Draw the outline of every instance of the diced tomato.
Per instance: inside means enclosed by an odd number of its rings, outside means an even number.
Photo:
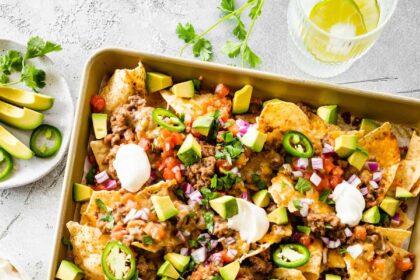
[[[412,261],[409,257],[404,257],[406,258],[399,259],[396,261],[396,265],[398,269],[404,272],[410,270],[412,270],[414,267],[414,265]]]
[[[150,149],[151,145],[150,140],[149,140],[145,138],[141,138],[139,142],[139,146],[141,146],[144,150],[145,151],[147,152],[151,150]]]
[[[218,160],[217,162],[216,160],[216,165],[219,171],[223,171],[222,170],[226,171],[231,169],[232,167],[232,165],[226,160]]]
[[[291,165],[293,170],[299,170],[298,163],[299,158],[293,158]]]
[[[221,83],[222,84],[218,84],[215,89],[215,94],[220,97],[224,97],[227,96],[230,92],[230,88],[225,85]]]
[[[106,105],[106,101],[105,100],[102,96],[97,95],[93,95],[95,96],[92,96],[90,101],[92,112],[96,113],[100,113],[104,111]]]
[[[341,176],[345,173],[344,172],[341,167],[337,166],[336,165],[332,171],[332,175]]]
[[[227,249],[223,250],[221,254],[222,254],[222,259],[224,263],[229,263],[233,261],[234,259],[234,257],[228,254],[227,250],[225,250]]]
[[[353,231],[354,236],[356,239],[364,241],[365,240],[367,235],[366,228],[362,226],[356,226],[354,229],[354,233]]]
[[[334,167],[335,167],[333,162],[333,158],[329,157],[324,157],[323,160],[323,168],[328,175]]]
[[[321,176],[321,181],[318,186],[315,187],[320,193],[321,191],[330,189],[331,187],[328,177],[329,176],[327,176],[323,174],[319,174],[320,178]]]
[[[305,234],[304,234],[302,235],[301,235],[299,239],[299,243],[307,247],[311,244],[311,241],[309,236]]]
[[[373,264],[372,264],[375,270],[379,271],[383,271],[385,267],[385,261],[384,259],[376,258],[373,260]]]
[[[166,159],[161,162],[160,163],[158,169],[164,174],[162,174],[164,179],[167,180],[177,179],[177,182],[182,182],[183,178],[182,177],[181,168],[180,170],[181,163],[177,158],[173,157],[167,157]]]
[[[332,188],[334,188],[343,181],[343,178],[340,176],[332,175],[334,176],[330,176],[329,182]]]

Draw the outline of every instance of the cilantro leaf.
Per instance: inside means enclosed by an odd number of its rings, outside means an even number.
[[[192,79],[194,85],[194,89],[197,91],[200,91],[201,87],[201,81],[198,79]]]
[[[264,189],[268,189],[266,188],[268,187],[266,182],[262,180],[258,174],[254,173],[253,175],[252,173],[252,179],[253,183],[257,185],[257,186],[260,190]]]
[[[214,229],[214,222],[213,220],[214,214],[211,212],[208,211],[203,214],[207,230],[211,233],[213,233]]]
[[[261,60],[258,55],[256,55],[247,45],[243,53],[244,58],[246,62],[247,62],[250,67],[254,68],[260,65],[261,64]]]
[[[246,36],[247,31],[246,33],[245,25],[241,19],[240,16],[235,16],[237,25],[236,26],[233,30],[233,34],[240,40],[244,40]]]
[[[220,193],[216,192],[212,192],[209,188],[203,187],[205,188],[201,188],[200,191],[201,192],[203,196],[202,200],[201,200],[204,207],[209,208],[209,201],[216,198],[220,197]],[[217,177],[216,178],[217,180]]]
[[[88,172],[85,177],[87,185],[88,184],[94,184],[95,175],[96,171],[96,168],[94,167],[92,167]]]
[[[187,23],[184,25],[183,26],[180,22],[177,26],[176,31],[177,34],[180,39],[184,40],[185,44],[186,43],[193,41],[197,36],[197,35],[193,26],[191,23]]]
[[[330,195],[331,191],[332,190],[326,190],[322,191],[319,197],[319,201],[323,202],[327,202],[328,196]]]
[[[21,79],[26,85],[32,89],[37,92],[39,88],[42,88],[46,86],[45,82],[46,74],[43,70],[39,69],[32,65],[25,65],[25,66],[22,71],[21,78]]]
[[[212,56],[213,52],[212,51],[212,46],[209,40],[202,38],[201,38],[195,42],[193,46],[193,53],[195,57],[200,57],[201,60],[206,61],[210,60]]]
[[[299,210],[303,208],[302,207],[300,199],[294,199],[296,200],[292,200],[294,201],[292,202],[295,208]]]
[[[1,84],[5,84],[9,82],[9,77],[3,73],[1,73],[0,76],[0,82]]]
[[[298,181],[295,186],[295,189],[301,193],[307,192],[308,191],[312,189],[312,187],[311,183],[307,180],[303,178],[300,177],[298,180]]]
[[[19,51],[13,50],[9,50],[5,55],[0,57],[0,69],[3,73],[7,75],[11,74],[11,72],[16,71],[21,71],[22,69],[22,62],[23,58],[21,53]]]
[[[152,245],[153,243],[153,239],[149,236],[145,235],[147,236],[143,236],[142,239],[143,243],[146,245]]]
[[[251,8],[249,15],[250,18],[254,20],[255,19],[259,16],[261,15],[261,10],[262,0],[258,0],[255,5]],[[249,0],[248,2],[250,2]]]
[[[234,11],[235,9],[235,4],[234,0],[221,0],[219,8],[222,12],[224,14],[228,14]]]
[[[222,177],[215,175],[212,179],[211,189],[222,190],[226,190],[230,189],[233,185],[240,182],[241,180],[241,178],[233,172],[229,171],[230,172],[226,172],[224,176],[220,176]],[[213,181],[214,183],[217,178],[217,184],[214,184]]]
[[[61,240],[62,245],[66,246],[67,250],[69,250],[69,251],[73,249],[73,247],[69,238],[68,237],[64,237],[64,235]]]
[[[62,50],[62,47],[58,44],[48,41],[44,41],[41,37],[37,36],[30,38],[30,39],[27,44],[27,50],[25,56],[25,60],[28,59],[37,57],[45,55],[48,53]]]
[[[222,48],[222,53],[226,54],[227,55],[231,58],[237,57],[240,53],[242,42],[235,42],[227,41],[225,45]]]
[[[100,211],[105,212],[109,211],[108,210],[108,208],[102,200],[98,198],[98,199],[95,200],[95,202],[97,206],[100,210]]]

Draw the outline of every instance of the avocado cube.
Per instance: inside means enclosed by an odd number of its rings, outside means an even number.
[[[195,163],[200,160],[202,156],[201,153],[201,147],[192,134],[189,134],[184,141],[179,150],[177,154],[178,158],[182,161],[184,165],[189,166]]]
[[[288,222],[288,216],[287,212],[286,207],[281,206],[273,211],[267,215],[269,221],[276,224],[280,225],[287,224]]]
[[[263,109],[267,104],[278,102],[282,100],[276,98],[275,99],[271,99],[271,100],[264,101],[262,107],[263,105]]]
[[[337,112],[338,106],[336,105],[328,105],[326,106],[320,106],[317,110],[317,115],[327,123],[330,124],[336,124],[337,120]]]
[[[219,214],[222,218],[227,219],[232,217],[238,214],[238,205],[235,197],[234,197],[226,195],[212,200],[210,200],[210,205],[215,212]]]
[[[178,279],[180,276],[176,269],[174,267],[169,261],[165,261],[160,267],[158,270],[157,275],[161,277],[168,277],[174,279]]]
[[[88,201],[90,198],[93,192],[92,188],[88,186],[82,184],[74,183],[73,188],[73,199],[75,202],[79,202]]]
[[[267,138],[267,134],[260,132],[254,128],[250,128],[241,139],[242,144],[248,147],[254,151],[255,152],[261,152]]]
[[[365,118],[363,118],[361,122],[360,129],[361,130],[363,130],[366,134],[375,129],[379,127],[373,120]]]
[[[397,187],[396,192],[396,198],[402,199],[411,198],[415,197],[411,192],[403,188],[399,187]]]
[[[326,274],[325,276],[325,280],[341,280],[341,276],[336,275],[332,274]]]
[[[243,88],[235,92],[233,100],[232,109],[232,113],[235,114],[239,114],[246,113],[249,109],[251,99],[253,90],[253,87],[250,85],[245,85]]]
[[[94,132],[96,139],[100,139],[104,138],[107,134],[107,114],[99,113],[92,113],[92,120],[94,131]]]
[[[394,216],[400,204],[400,201],[395,199],[391,197],[385,197],[383,201],[381,202],[380,207],[380,208],[392,217]]]
[[[65,280],[80,280],[84,277],[84,272],[78,267],[73,263],[66,260],[62,260],[58,270],[55,277],[58,279]]]
[[[151,197],[151,201],[158,217],[159,221],[163,222],[177,215],[178,214],[178,210],[174,205],[172,201],[169,196],[164,196],[152,195]]]
[[[224,280],[235,280],[238,273],[240,269],[240,265],[239,261],[235,261],[219,269],[219,273],[223,279]]]
[[[260,190],[252,196],[252,199],[255,205],[262,208],[268,206],[270,202],[270,196],[268,192],[268,190]]]
[[[214,118],[211,116],[200,116],[202,117],[198,117],[193,123],[192,126],[193,130],[197,132],[202,135],[207,137],[210,131]]]
[[[147,91],[150,93],[156,92],[163,89],[170,87],[173,83],[172,81],[172,77],[161,73],[153,72],[147,72],[146,77],[146,81]]]
[[[184,82],[173,85],[171,89],[171,92],[175,94],[175,96],[183,98],[193,98],[194,96],[195,91],[194,84],[192,80],[190,80],[185,82]]]
[[[347,160],[348,160],[349,164],[353,166],[359,170],[360,171],[363,167],[368,158],[368,152],[362,149],[358,149],[350,155]]]
[[[356,150],[357,146],[357,142],[358,140],[356,135],[352,134],[350,135],[341,135],[335,139],[335,151],[339,157],[344,158],[348,157],[350,155]]]
[[[380,219],[380,212],[378,207],[376,206],[370,208],[363,213],[362,218],[361,220],[366,223],[375,224],[379,223]]]
[[[170,262],[175,268],[178,271],[182,273],[188,265],[190,261],[190,256],[185,256],[180,254],[174,253],[169,253],[164,256],[164,258],[165,260]]]

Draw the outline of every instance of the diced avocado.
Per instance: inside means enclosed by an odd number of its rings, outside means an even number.
[[[332,274],[326,274],[325,276],[325,280],[341,280],[341,276],[336,275]]]
[[[100,139],[104,138],[107,134],[107,114],[101,113],[92,113],[92,121],[95,135],[96,139]]]
[[[337,120],[337,112],[338,106],[336,105],[327,105],[325,106],[320,106],[317,110],[317,115],[327,123],[330,124],[336,124]]]
[[[194,130],[204,136],[208,136],[210,130],[214,119],[212,116],[203,116],[199,117],[193,122],[192,127]]]
[[[16,106],[0,101],[0,120],[15,127],[26,130],[31,130],[37,127],[42,123],[44,116],[43,114],[32,110],[27,108],[20,108]]]
[[[253,87],[250,85],[245,85],[243,88],[235,92],[233,100],[232,109],[232,113],[235,114],[239,114],[246,113],[249,109],[251,99],[253,90]]]
[[[270,196],[268,192],[268,190],[260,190],[252,196],[252,199],[255,205],[259,206],[257,207],[263,207],[261,208],[268,206],[270,202]]]
[[[176,270],[180,272],[184,272],[185,269],[188,265],[190,261],[190,257],[175,253],[169,253],[164,256],[164,258],[165,260],[170,262],[175,268]]]
[[[241,139],[242,144],[250,148],[255,152],[261,152],[267,138],[267,134],[260,132],[254,128],[250,128]]]
[[[156,92],[163,89],[170,87],[173,83],[172,81],[172,77],[161,73],[153,72],[147,72],[146,77],[146,81],[147,91],[150,93]]]
[[[58,279],[65,280],[80,280],[84,277],[84,272],[78,267],[73,263],[66,260],[62,260],[58,270],[55,277]]]
[[[35,110],[41,111],[50,109],[54,103],[54,98],[46,95],[39,94],[34,92],[22,90],[22,89],[0,86],[0,99],[1,99],[17,106],[25,107],[30,109]]]
[[[391,197],[385,197],[381,203],[380,206],[380,208],[392,217],[394,216],[400,204],[400,201]]]
[[[275,99],[271,99],[271,100],[264,101],[262,106],[264,107],[268,104],[281,101],[282,100],[280,100],[276,98]]]
[[[361,122],[360,129],[361,130],[362,130],[366,133],[368,133],[373,130],[379,127],[373,120],[365,118],[363,118]]]
[[[169,196],[164,196],[152,195],[151,198],[152,203],[157,215],[159,220],[161,221],[165,221],[177,215],[178,214],[178,210],[174,205],[172,201]]]
[[[238,273],[240,269],[240,265],[239,261],[235,261],[219,269],[219,273],[223,279],[224,280],[235,280]]]
[[[372,224],[376,224],[379,223],[380,219],[380,212],[378,207],[376,206],[374,206],[365,211],[362,216],[362,221],[368,223]]]
[[[158,270],[157,275],[163,277],[169,277],[173,279],[177,279],[181,276],[179,274],[174,267],[169,261],[165,261],[160,267]]]
[[[343,158],[347,157],[353,153],[356,150],[357,146],[357,140],[358,140],[356,135],[352,134],[353,135],[342,135],[336,138],[335,141],[335,151],[338,155],[339,157]]]
[[[77,202],[80,202],[89,200],[93,192],[92,188],[88,186],[76,183],[74,183],[73,188],[73,200]]]
[[[2,126],[0,124],[0,147],[1,147],[14,157],[17,158],[27,160],[31,159],[33,156],[33,152],[24,144],[18,139],[14,136]]]
[[[194,89],[194,84],[192,80],[190,80],[185,82],[184,82],[173,85],[171,89],[171,90],[173,94],[174,92],[175,96],[185,98],[190,98],[194,97],[195,87]]]
[[[184,165],[189,166],[195,163],[201,159],[201,147],[192,134],[189,134],[184,141],[179,150],[177,154],[178,158],[182,161]]]
[[[288,218],[287,211],[286,207],[281,206],[273,211],[267,215],[270,222],[280,225],[287,224],[288,222]]]
[[[411,192],[403,188],[399,187],[397,187],[396,192],[396,198],[404,199],[407,198],[411,198],[415,197]]]
[[[352,153],[348,159],[347,159],[350,165],[354,166],[356,168],[360,171],[363,167],[368,158],[368,152],[363,149],[358,148],[357,150]]]
[[[234,197],[226,195],[212,200],[210,200],[210,205],[214,211],[218,213],[222,218],[226,219],[234,216],[238,214],[238,205],[235,197]]]

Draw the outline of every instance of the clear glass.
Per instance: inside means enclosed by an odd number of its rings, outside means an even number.
[[[289,32],[288,39],[288,50],[295,64],[303,71],[313,76],[324,78],[332,77],[340,74],[349,69],[351,65],[368,51],[378,39],[385,26],[391,17],[396,7],[398,0],[378,0],[380,12],[380,17],[377,27],[369,32],[359,36],[351,37],[342,37],[331,34],[321,29],[308,18],[312,9],[320,0],[290,0],[288,10],[287,20]]]

